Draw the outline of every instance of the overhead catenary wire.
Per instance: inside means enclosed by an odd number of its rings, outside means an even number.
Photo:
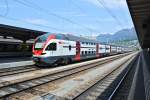
[[[118,19],[112,12],[106,5],[107,4],[103,1],[105,0],[97,0],[100,5],[102,5],[102,6],[107,12],[118,24],[118,25],[123,26],[122,24]]]
[[[75,1],[71,0],[69,1],[72,2],[73,5],[83,13],[87,13],[86,14],[88,13],[78,5]],[[96,19],[93,19],[102,27],[103,27],[101,23],[102,22]],[[100,33],[102,32],[97,32]],[[92,16],[92,18],[93,18],[93,17]]]
[[[91,33],[92,32],[97,32],[97,30],[92,29],[86,26],[73,21],[67,18],[56,14],[49,11],[50,10],[45,9],[34,3],[30,1],[24,0],[19,1],[21,0],[13,0],[23,5],[31,8],[37,11],[40,11],[41,13],[41,11],[51,16],[54,16],[60,19],[65,20],[65,21],[70,23],[73,24],[74,24],[81,27]],[[24,2],[23,3],[23,1],[24,1]]]
[[[84,29],[85,29],[89,32],[100,32],[94,29],[92,29],[83,25],[81,25],[67,18],[56,14],[49,11],[50,10],[45,9],[34,3],[30,1],[26,0],[13,0],[24,5],[28,7],[32,8],[36,10],[41,11],[48,14],[49,15],[54,16],[58,18],[63,20],[72,24],[75,24],[83,28]],[[120,26],[121,24],[118,19],[111,11],[112,10],[108,10],[110,9],[106,7],[103,1],[102,3],[104,8],[107,9],[108,13],[109,11],[111,16],[112,14],[112,16],[119,24]],[[7,16],[9,10],[8,7],[9,9],[8,3],[8,2],[9,1],[5,0],[7,8],[7,13],[5,13],[5,16]],[[50,27],[45,25],[40,25],[43,27],[48,27],[46,28]],[[85,11],[83,10],[79,7],[80,11],[81,9],[83,13]],[[33,24],[32,22],[32,25],[35,25],[38,26],[36,25],[41,26],[38,24]],[[51,29],[53,28],[54,29],[52,26]],[[56,27],[55,30],[57,30]],[[101,0],[97,0],[99,1]],[[76,6],[78,6],[77,4]]]
[[[80,10],[80,12],[85,13],[83,14],[87,13],[86,14],[88,13],[83,9],[75,2],[73,0],[69,0],[76,8]],[[100,25],[102,28],[101,22],[99,20],[95,19],[93,20]],[[102,33],[98,31],[97,31],[97,33]],[[90,34],[90,36],[93,36],[93,34]],[[93,18],[93,17],[92,16],[92,18]]]
[[[1,18],[8,19],[8,20],[20,22],[29,24],[40,27],[48,28],[56,31],[61,31],[59,32],[64,31],[65,31],[65,30],[57,28],[50,26],[38,24],[31,23],[23,20],[21,20],[14,18],[6,16],[0,15]]]
[[[72,2],[73,5],[83,13],[86,13],[87,15],[87,11],[86,11],[79,6],[74,0],[70,0],[68,1]],[[99,20],[95,19],[94,18],[95,21],[101,24],[101,22]],[[93,17],[93,16],[92,15],[92,17]]]
[[[124,23],[129,23],[129,22],[128,18],[126,13],[125,15],[125,9],[122,9],[121,6],[118,6],[120,10],[121,8],[122,10],[120,13],[121,17],[123,18],[124,16],[124,19],[122,19]],[[119,1],[122,2],[126,3],[126,4],[125,4],[127,8],[127,3],[125,2],[127,1]],[[126,9],[127,11],[129,10],[127,9]],[[124,6],[123,4],[122,6]],[[128,11],[128,13],[129,13],[129,12]]]
[[[111,10],[107,7],[107,5],[104,0],[99,1],[101,0],[96,0],[98,1],[100,5],[102,5],[105,10],[106,10],[108,14],[110,14],[111,17],[115,20],[117,25],[120,26],[124,27],[120,20],[118,19],[116,15],[113,14]],[[81,12],[85,13],[86,11],[79,6],[75,1],[71,0],[70,0],[75,7],[76,5],[76,9],[77,7]],[[98,20],[94,19],[96,22],[101,24],[102,23]],[[125,20],[125,22],[126,22],[126,21]],[[103,26],[102,25],[102,27],[103,27]]]

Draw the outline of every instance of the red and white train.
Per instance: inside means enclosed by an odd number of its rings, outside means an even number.
[[[68,34],[51,34],[47,33],[47,34],[42,35],[35,39],[35,43],[33,45],[33,60],[37,66],[45,66],[55,64],[65,64],[69,63],[73,61],[78,61],[91,58],[98,58],[104,56],[113,55],[118,53],[122,53],[130,51],[128,48],[125,48],[117,46],[113,46],[99,43],[99,41],[87,39],[88,38],[79,37]]]

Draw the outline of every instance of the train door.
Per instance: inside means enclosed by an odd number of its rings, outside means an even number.
[[[99,57],[99,44],[97,42],[96,47],[96,57]]]
[[[58,55],[57,52],[57,43],[55,42],[50,43],[47,47],[46,50],[47,51],[49,51],[46,53],[49,53],[49,56],[57,56]]]
[[[80,42],[78,40],[76,43],[76,53],[75,60],[79,61],[80,59]]]

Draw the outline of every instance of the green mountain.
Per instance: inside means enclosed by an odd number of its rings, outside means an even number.
[[[121,41],[126,40],[137,40],[136,32],[134,28],[130,28],[132,29],[123,29],[113,34],[101,34],[96,37],[97,40],[101,42],[105,42],[108,43]]]

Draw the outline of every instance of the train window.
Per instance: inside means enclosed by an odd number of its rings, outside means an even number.
[[[109,48],[106,48],[106,50],[109,50]]]
[[[0,44],[0,52],[3,52],[4,50],[4,44]]]
[[[46,50],[55,51],[56,51],[57,45],[56,43],[51,43],[47,46]]]
[[[44,44],[44,42],[39,43],[37,42],[34,47],[35,50],[39,50],[43,48]]]
[[[38,38],[37,38],[36,42],[45,42],[50,34],[45,34],[43,35],[42,35]]]
[[[101,46],[100,49],[103,49]]]
[[[85,54],[87,54],[87,51],[85,51]]]
[[[69,45],[69,52],[71,49],[71,45]]]
[[[81,54],[84,55],[84,51],[82,51]]]
[[[89,51],[88,53],[90,54],[92,52]]]

